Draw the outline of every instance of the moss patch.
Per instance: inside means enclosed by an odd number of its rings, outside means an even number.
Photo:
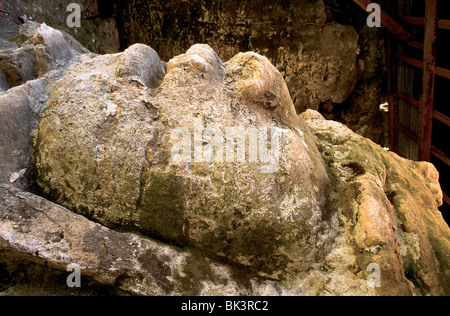
[[[200,281],[205,280],[214,280],[213,272],[210,264],[205,257],[205,256],[199,253],[198,254],[194,252],[193,254],[189,255],[186,259],[183,270],[184,276],[182,277],[178,276],[180,280],[183,287],[183,292],[188,293],[188,295],[196,296],[200,294],[203,287]]]
[[[160,258],[152,252],[154,250],[149,250],[143,254],[139,256],[138,260],[141,264],[144,270],[146,270],[149,274],[153,276],[155,281],[158,286],[168,293],[172,292],[174,289],[174,285],[168,280],[172,275],[171,268],[165,263],[171,260],[167,257]]]
[[[141,196],[138,205],[140,219],[139,224],[144,232],[157,238],[174,242],[179,245],[185,245],[187,238],[184,227],[185,221],[185,211],[182,181],[175,175],[175,171],[166,172],[155,170],[151,170],[143,178],[143,186],[141,189]]]

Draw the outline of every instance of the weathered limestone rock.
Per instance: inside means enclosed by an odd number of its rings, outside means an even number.
[[[304,31],[308,45],[300,41],[296,50],[279,48],[279,57],[273,64],[282,71],[290,90],[298,112],[300,113],[307,109],[318,110],[321,103],[328,101],[339,104],[344,102],[354,90],[357,80],[357,75],[359,71],[357,62],[358,42],[358,34],[351,26],[332,23],[321,28],[310,26]]]
[[[175,248],[142,238],[132,234],[124,234],[112,231],[81,216],[39,197],[12,187],[0,184],[0,253],[1,263],[10,269],[14,269],[11,263],[28,261],[37,262],[58,270],[66,271],[69,265],[76,265],[80,268],[83,278],[90,278],[102,284],[136,295],[166,296],[171,295],[230,295],[234,296],[249,295],[289,295],[290,292],[271,281],[260,280],[248,271],[230,267],[216,261],[211,260],[196,252],[183,252]]]
[[[51,28],[44,23],[29,22],[21,26],[16,37],[9,41],[14,42],[11,48],[0,50],[0,69],[3,71],[10,86],[17,86],[29,81],[43,76],[50,71],[81,60],[79,56],[90,52],[84,48],[69,35],[63,32]]]
[[[10,87],[9,83],[7,81],[6,76],[2,70],[0,70],[0,95],[9,89]]]
[[[0,164],[0,183],[11,183],[23,189],[29,189],[29,184],[32,168],[32,146],[31,135],[37,126],[37,123],[40,111],[47,101],[47,90],[43,79],[28,82],[24,85],[12,89],[0,96],[0,157],[2,157]]]
[[[113,8],[115,0],[110,1],[98,0],[54,0],[50,1],[46,0],[36,0],[32,1],[26,0],[3,0],[3,8],[12,12],[9,14],[2,14],[0,18],[0,33],[3,33],[3,27],[8,27],[17,23],[17,17],[26,14],[29,21],[33,21],[39,23],[45,22],[48,26],[62,31],[64,35],[69,34],[90,51],[101,54],[118,52],[120,50],[117,29],[114,18],[108,14],[104,14],[103,9]],[[75,11],[68,11],[69,4],[78,3],[81,8],[81,27],[70,27],[67,22],[69,15]],[[101,18],[92,18],[97,16],[101,13]]]
[[[144,43],[155,49],[164,61],[183,53],[195,43],[205,43],[211,46],[222,60],[229,60],[241,52],[253,51],[266,56],[284,77],[298,114],[308,109],[319,110],[327,119],[338,120],[348,126],[357,133],[387,147],[387,116],[379,111],[380,100],[387,99],[385,79],[387,75],[384,37],[383,28],[370,28],[364,24],[367,13],[351,1],[299,0],[285,0],[269,1],[203,0],[190,3],[128,0],[117,0],[116,17],[123,50],[134,43]]]
[[[71,37],[49,27],[44,24],[40,25],[31,21],[21,26],[14,37],[0,39],[12,45],[2,45],[0,52],[0,86],[5,87],[0,89],[0,154],[2,158],[0,162],[0,182],[11,183],[23,189],[29,189],[32,170],[32,149],[31,134],[36,129],[38,118],[52,91],[52,87],[59,78],[66,67],[94,57]]]
[[[209,45],[195,45],[184,54],[172,59],[167,66],[167,74],[157,90],[143,85],[147,80],[132,80],[143,72],[141,67],[130,67],[126,72],[122,71],[125,57],[138,49],[143,53],[135,55],[134,65],[152,64],[152,69],[161,69],[161,63],[152,50],[133,46],[122,54],[101,56],[76,66],[65,75],[49,101],[40,121],[35,145],[36,155],[37,182],[45,195],[70,209],[91,217],[110,227],[124,227],[180,245],[191,245],[238,263],[257,269],[261,275],[280,278],[286,273],[305,271],[328,252],[336,231],[325,208],[325,195],[329,182],[323,162],[309,132],[297,116],[286,85],[282,77],[266,58],[253,53],[240,54],[224,65]],[[275,153],[265,161],[261,150],[267,146],[269,132]],[[182,159],[174,159],[173,150],[185,142],[189,145],[183,148]],[[238,140],[244,133],[250,133],[248,142]],[[253,130],[258,143],[253,149]]]
[[[116,69],[116,75],[119,77],[130,77],[138,81],[149,88],[157,88],[161,83],[165,74],[164,66],[161,62],[157,53],[151,48],[142,44],[136,44],[129,48],[125,53],[121,55],[120,60],[116,62],[119,64]]]
[[[308,111],[298,116],[283,77],[267,58],[255,53],[241,53],[224,63],[208,45],[196,45],[164,64],[150,47],[138,44],[119,54],[94,57],[71,49],[72,59],[55,61],[57,54],[48,54],[48,64],[55,68],[36,79],[7,90],[0,99],[0,292],[10,287],[2,278],[26,267],[35,274],[53,269],[60,276],[71,262],[80,265],[83,278],[104,286],[137,295],[450,295],[450,231],[438,210],[443,198],[436,170],[431,164],[408,161],[388,152],[339,123],[325,120],[318,112]],[[31,183],[37,183],[44,198],[28,192]],[[53,47],[59,47],[63,38],[57,36]],[[50,282],[65,282],[65,277]]]
[[[365,267],[372,263],[380,264],[382,274],[382,286],[380,293],[391,295],[399,295],[411,293],[419,295],[448,295],[450,288],[450,231],[438,209],[442,202],[442,193],[439,183],[439,175],[433,165],[425,162],[413,162],[386,151],[369,140],[357,135],[340,123],[325,120],[317,112],[308,111],[301,115],[318,139],[317,144],[328,166],[335,184],[331,197],[340,213],[347,245],[351,247],[355,262],[361,267]]]

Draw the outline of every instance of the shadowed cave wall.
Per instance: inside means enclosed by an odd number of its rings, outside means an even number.
[[[239,52],[255,51],[268,57],[284,76],[298,113],[311,109],[319,110],[326,118],[342,122],[358,133],[383,146],[388,147],[387,113],[380,110],[380,105],[387,100],[385,81],[386,74],[384,29],[370,28],[366,25],[367,14],[351,1],[315,0],[264,0],[242,1],[237,0],[189,1],[116,0],[114,16],[117,24],[121,49],[138,42],[151,45],[165,61],[184,52],[194,43],[208,43],[225,62]]]

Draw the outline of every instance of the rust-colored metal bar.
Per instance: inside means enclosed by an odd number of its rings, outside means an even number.
[[[435,70],[435,74],[445,78],[448,79],[450,79],[450,70],[440,67],[436,67]]]
[[[450,157],[449,157],[444,153],[440,150],[434,146],[432,146],[432,154],[438,158],[440,160],[450,167]]]
[[[416,142],[418,141],[418,136],[407,127],[400,123],[398,125],[399,130],[400,130],[406,134],[409,137]]]
[[[425,18],[421,17],[405,16],[398,16],[397,19],[401,22],[414,25],[418,25],[423,26],[425,22]]]
[[[407,31],[397,22],[383,10],[381,10],[381,23],[391,32],[397,37],[404,42],[407,43],[414,41],[414,36],[412,35]],[[370,0],[353,0],[356,4],[366,11],[368,6],[373,2]]]
[[[444,202],[448,204],[449,206],[450,204],[450,197],[448,196],[444,193],[443,196]]]
[[[439,29],[443,29],[450,30],[450,20],[439,20],[438,23],[438,27]]]
[[[396,18],[401,22],[409,24],[416,25],[424,26],[425,24],[425,18],[420,17],[404,16],[400,16]],[[443,29],[450,30],[450,20],[444,20],[440,19],[442,20],[438,20],[438,29]]]
[[[420,101],[416,100],[416,99],[405,94],[400,91],[397,91],[396,95],[401,99],[411,105],[418,109],[420,109],[421,104]]]
[[[395,54],[395,59],[399,61],[419,69],[424,69],[424,63],[420,61],[413,58],[409,57],[399,54]],[[434,67],[434,69],[429,69],[430,72],[431,70],[434,74],[447,79],[450,79],[450,70],[440,67]]]
[[[435,110],[433,113],[433,117],[437,120],[446,125],[450,127],[450,118],[447,116]]]
[[[416,68],[423,69],[423,62],[410,57],[405,56],[400,54],[395,54],[395,59],[399,61],[407,64]]]
[[[421,101],[421,106],[419,116],[419,132],[418,155],[418,159],[424,161],[431,161],[432,137],[433,111],[434,103],[435,68],[436,64],[437,14],[437,0],[426,0],[425,19],[424,57],[423,64],[423,91]]]

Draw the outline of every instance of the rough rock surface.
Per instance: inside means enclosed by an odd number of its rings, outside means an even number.
[[[325,3],[321,0],[267,1],[257,0],[253,1],[221,0],[214,1],[204,0],[195,2],[127,1],[117,0],[116,18],[122,46],[125,48],[134,43],[145,43],[153,47],[163,59],[167,60],[184,52],[195,43],[206,43],[212,47],[223,60],[228,60],[240,52],[254,51],[267,57],[282,73],[291,92],[294,105],[299,113],[307,109],[319,109],[320,103],[331,101],[338,104],[344,102],[355,87],[358,71],[357,55],[358,51],[358,34],[352,26],[335,23],[328,23]]]
[[[308,111],[298,117],[282,76],[266,57],[253,53],[241,53],[224,63],[208,45],[196,45],[164,64],[152,48],[143,45],[133,45],[123,53],[95,57],[73,49],[68,60],[57,54],[43,54],[45,63],[36,63],[42,75],[0,95],[1,126],[0,231],[0,292],[11,287],[10,277],[25,266],[27,273],[37,274],[50,269],[60,276],[70,262],[79,264],[83,278],[94,284],[139,295],[450,295],[450,231],[437,209],[443,201],[437,172],[431,164],[405,160],[352,132],[342,124],[325,120],[318,112]],[[238,141],[218,142],[229,127],[240,127],[269,132],[263,142],[243,144]],[[367,281],[374,265],[380,268],[380,288]],[[228,144],[236,150],[234,159],[227,161],[220,145]],[[262,144],[279,150],[279,155],[261,158]],[[51,52],[52,41],[42,41],[40,51]],[[35,182],[42,196],[27,192]],[[23,162],[14,158],[17,147],[23,152]],[[237,137],[246,131],[232,129]],[[40,34],[57,34],[50,29]]]
[[[253,53],[239,54],[225,65],[208,45],[196,45],[168,62],[166,75],[159,89],[144,84],[151,79],[133,80],[138,72],[141,78],[142,64],[149,64],[147,77],[163,72],[162,64],[152,51],[139,44],[132,46],[122,54],[97,57],[74,68],[61,80],[40,119],[35,148],[36,156],[37,181],[44,194],[70,209],[94,218],[109,226],[116,225],[182,245],[193,245],[233,261],[256,268],[263,274],[276,278],[285,271],[303,271],[326,253],[333,238],[333,227],[328,223],[330,215],[325,212],[325,193],[329,184],[324,164],[308,130],[297,116],[282,76],[265,57]],[[250,128],[258,132],[258,140],[263,132],[279,135],[272,147],[278,147],[279,156],[264,162],[260,149],[257,157],[252,156],[251,140],[240,142],[238,138]],[[173,158],[172,150],[179,143],[187,140],[189,146],[183,150],[189,157],[181,162]],[[136,61],[123,72],[123,65],[130,65],[127,60]],[[246,155],[238,162],[240,149]],[[324,244],[321,248],[313,247],[315,243]],[[236,129],[232,136],[227,129]],[[192,147],[191,136],[195,139]]]
[[[81,268],[83,278],[90,278],[102,284],[136,295],[164,296],[169,295],[288,295],[289,291],[279,286],[275,282],[262,280],[243,269],[234,268],[204,257],[201,253],[193,251],[183,251],[131,234],[125,234],[112,231],[101,225],[92,222],[81,216],[39,197],[10,186],[0,185],[0,257],[3,265],[14,271],[14,263],[26,261],[47,262],[48,267],[65,271],[70,264],[76,264]]]
[[[394,295],[411,293],[419,295],[448,295],[450,288],[450,231],[438,208],[442,203],[443,196],[439,183],[439,174],[431,163],[409,161],[383,149],[371,141],[356,134],[340,123],[325,120],[319,113],[309,110],[301,115],[318,139],[318,147],[329,167],[334,183],[330,199],[339,210],[346,240],[346,244],[352,248],[353,258],[349,262],[349,269],[357,262],[356,266],[364,267],[373,262],[380,264],[383,275],[383,286],[385,293]]]
[[[9,38],[4,37],[0,38],[0,79],[3,75],[4,83],[0,93],[0,154],[2,158],[0,162],[0,182],[10,182],[24,189],[29,189],[32,166],[32,149],[31,134],[36,128],[40,112],[47,102],[52,90],[52,86],[61,76],[65,68],[69,68],[73,65],[94,56],[68,35],[42,24],[31,22],[21,26],[19,29],[13,28],[17,33],[11,33]]]
[[[34,21],[40,24],[44,22],[49,26],[65,32],[77,39],[82,45],[91,51],[97,53],[113,53],[119,51],[119,42],[117,29],[114,18],[108,13],[109,9],[113,7],[113,0],[54,0],[50,1],[46,0],[2,0],[3,9],[12,13],[0,13],[0,24],[1,34],[4,30],[3,27],[8,27],[12,25],[17,25],[19,16],[27,15],[27,21]],[[79,4],[81,11],[81,27],[70,27],[67,23],[68,17],[72,20],[74,9],[68,10],[68,6],[74,3]],[[99,10],[104,11],[100,14]]]
[[[69,35],[65,33],[47,26],[45,23],[40,24],[33,22],[24,24],[20,27],[16,36],[11,40],[7,41],[11,46],[2,49],[0,56],[0,68],[4,74],[10,87],[18,86],[30,80],[37,79],[52,70],[65,66],[70,62],[75,62],[74,59],[79,55],[89,53],[89,51],[84,48]]]

